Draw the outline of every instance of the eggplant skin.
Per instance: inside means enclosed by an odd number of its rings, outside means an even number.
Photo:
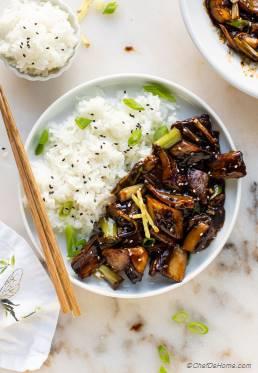
[[[97,246],[96,246],[94,242],[92,245],[91,241],[83,250],[83,251],[74,258],[73,259],[71,265],[75,273],[82,279],[88,277],[93,274],[100,265],[101,265],[102,261],[101,257],[99,255]]]
[[[233,151],[226,153],[217,155],[216,159],[208,164],[211,174],[214,178],[240,178],[246,175],[246,168],[245,164],[243,160],[243,156],[242,152],[238,151]]]
[[[124,270],[129,264],[129,255],[128,250],[124,249],[114,248],[107,248],[101,251],[103,256],[106,260],[108,265],[114,270],[119,272]]]
[[[189,189],[190,187],[191,192],[199,198],[201,203],[206,204],[207,202],[208,187],[209,181],[209,175],[205,172],[200,170],[194,169],[189,169],[187,174]]]
[[[181,247],[177,246],[171,253],[168,258],[167,261],[166,265],[164,265],[161,269],[161,274],[176,282],[181,282],[184,278],[188,259],[188,255]]]

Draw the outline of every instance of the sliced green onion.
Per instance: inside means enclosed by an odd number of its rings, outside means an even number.
[[[166,346],[167,345],[162,344],[158,346],[158,353],[161,361],[165,364],[170,364],[170,357],[169,352]]]
[[[11,267],[12,266],[16,265],[15,264],[15,257],[13,254],[10,260]]]
[[[172,102],[176,102],[176,98],[174,94],[166,87],[160,84],[155,83],[152,83],[144,85],[144,90],[149,93],[151,93],[154,95],[169,101]]]
[[[233,19],[235,20],[231,20],[227,22],[227,24],[238,29],[242,30],[246,27],[250,25],[250,22],[248,20],[240,19]]]
[[[92,119],[81,117],[77,117],[76,119],[75,117],[75,122],[78,127],[83,130],[84,129],[88,127],[92,122]]]
[[[204,324],[200,322],[189,322],[187,325],[188,330],[193,333],[196,334],[203,335],[207,334],[209,330],[207,326]]]
[[[117,2],[113,1],[115,2],[111,2],[107,3],[107,4],[103,11],[103,14],[113,14],[116,10],[118,6]]]
[[[167,373],[167,369],[163,366],[161,366],[159,370],[159,373]]]
[[[161,148],[168,149],[180,141],[181,141],[182,137],[180,132],[177,128],[173,128],[173,129],[163,136],[158,140],[154,142],[154,144],[160,146]]]
[[[143,242],[143,246],[148,248],[149,247],[153,246],[155,242],[155,239],[150,237],[151,238],[144,238]]]
[[[73,208],[74,202],[72,201],[67,201],[60,207],[59,212],[59,217],[61,217],[61,218],[69,216],[71,212],[72,206]]]
[[[38,155],[42,154],[44,150],[44,148],[47,143],[49,139],[49,130],[47,129],[45,129],[41,134],[39,138],[37,146],[35,150],[35,154]]]
[[[105,265],[101,265],[97,270],[97,274],[100,274],[100,277],[105,279],[111,286],[113,289],[117,289],[124,279],[117,273],[112,270],[112,269]]]
[[[71,258],[75,256],[76,255],[76,251],[74,250],[77,240],[77,233],[75,229],[72,226],[68,225],[67,225],[64,231],[65,231],[66,242],[67,254],[68,258]]]
[[[132,132],[128,140],[128,146],[133,146],[139,144],[142,138],[142,133],[141,129],[138,128],[133,131]]]
[[[100,221],[100,226],[105,238],[116,237],[117,235],[117,226],[115,222],[115,221],[110,218],[106,219],[107,218],[102,218]]]
[[[135,99],[129,98],[125,98],[124,100],[123,98],[123,103],[127,106],[134,110],[142,111],[146,109],[134,100]]]
[[[179,311],[172,316],[172,320],[179,324],[187,322],[189,319],[189,315],[186,311],[182,310]]]
[[[215,198],[220,194],[221,194],[223,190],[221,185],[219,185],[215,184],[214,187],[214,191],[211,197],[210,196],[210,200],[214,199]]]
[[[161,127],[157,128],[153,136],[153,141],[157,141],[158,140],[163,136],[169,132],[168,128],[166,127],[168,126],[162,125]]]

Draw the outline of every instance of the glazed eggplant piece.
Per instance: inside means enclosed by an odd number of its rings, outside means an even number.
[[[109,266],[113,269],[118,272],[122,271],[128,266],[130,261],[129,254],[128,250],[124,249],[114,248],[109,248],[102,250],[102,254],[106,261]]]
[[[216,159],[208,164],[210,171],[211,175],[215,178],[240,178],[245,176],[246,174],[246,168],[243,160],[243,156],[241,152],[239,151],[230,151],[232,152],[221,154],[216,155]]]
[[[183,234],[183,215],[181,211],[166,205],[155,199],[147,195],[147,204],[148,210],[152,218],[157,226],[161,231],[175,239],[181,239]]]
[[[195,204],[193,196],[185,195],[171,194],[171,193],[157,189],[152,185],[146,183],[145,185],[147,190],[153,194],[154,196],[167,205],[173,207],[177,209],[193,209]]]
[[[99,254],[99,250],[97,241],[97,237],[95,235],[89,242],[78,255],[73,258],[71,265],[75,273],[82,279],[83,279],[92,275],[101,264],[102,262],[101,256]]]
[[[194,195],[199,199],[202,204],[206,204],[207,202],[208,187],[209,181],[209,175],[205,172],[200,170],[194,169],[189,169],[187,175],[188,182],[189,188]]]
[[[186,268],[188,259],[188,254],[183,249],[178,246],[177,245],[170,253],[167,259],[166,264],[162,266],[160,271],[162,275],[163,275],[176,282],[181,282],[183,279],[185,275]]]
[[[145,248],[138,246],[140,247],[129,248],[128,251],[129,253],[130,261],[129,265],[125,268],[125,272],[128,277],[131,281],[133,283],[139,282],[142,278],[146,267],[148,262],[149,256]]]
[[[133,234],[137,231],[137,225],[136,221],[129,216],[124,210],[123,206],[119,203],[111,203],[107,208],[107,213],[116,221],[118,228],[118,232],[117,234],[119,238],[131,236]],[[126,204],[125,206],[125,211],[126,209]]]

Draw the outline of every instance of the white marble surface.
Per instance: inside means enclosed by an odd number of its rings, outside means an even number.
[[[216,110],[230,130],[237,146],[244,151],[249,176],[243,180],[243,196],[238,221],[228,244],[220,255],[208,269],[189,284],[165,295],[144,300],[130,301],[109,299],[75,289],[84,314],[81,318],[74,320],[66,316],[61,316],[50,357],[39,372],[86,373],[157,373],[160,363],[156,350],[157,343],[165,342],[174,354],[168,372],[184,373],[192,370],[186,367],[186,362],[200,362],[251,363],[253,368],[239,370],[245,372],[258,372],[257,344],[258,340],[258,249],[257,245],[258,225],[258,192],[254,185],[258,178],[257,154],[258,140],[258,106],[256,100],[238,91],[220,78],[205,61],[196,49],[188,36],[181,18],[177,0],[119,0],[119,11],[113,17],[105,17],[92,10],[81,27],[91,40],[92,46],[88,49],[81,49],[72,69],[59,79],[45,83],[33,83],[20,80],[9,72],[4,66],[0,65],[0,80],[6,90],[24,140],[40,113],[54,100],[69,89],[89,79],[103,75],[121,72],[141,72],[155,74],[175,81],[192,90],[203,98]],[[18,205],[17,187],[18,181],[16,170],[10,152],[6,158],[0,157],[0,219],[26,237]],[[171,322],[171,316],[180,306],[189,311],[193,317],[208,324],[210,331],[206,336],[191,335],[184,328]],[[2,124],[0,130],[0,145],[9,148]],[[141,321],[142,327],[139,332],[131,331],[130,326]],[[66,0],[75,10],[79,6],[79,0]],[[136,51],[129,53],[123,51],[126,45],[133,45]],[[194,372],[209,372],[213,369],[194,368]],[[219,372],[237,371],[223,368]]]

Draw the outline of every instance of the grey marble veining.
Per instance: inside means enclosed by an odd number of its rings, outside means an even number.
[[[32,83],[17,79],[1,65],[0,70],[1,82],[6,89],[20,129],[25,139],[36,118],[55,99],[69,89],[82,82],[101,75],[120,72],[142,72],[154,74],[173,80],[187,87],[205,99],[220,116],[230,131],[238,148],[244,152],[249,175],[243,180],[243,194],[239,216],[233,232],[223,251],[209,267],[193,281],[183,287],[161,296],[135,301],[110,299],[75,289],[83,311],[82,318],[74,319],[68,316],[61,316],[50,356],[39,372],[44,373],[111,373],[157,373],[160,363],[156,348],[159,343],[165,343],[172,353],[171,364],[167,372],[185,373],[192,370],[186,367],[187,362],[251,363],[253,368],[234,370],[224,368],[213,371],[221,372],[238,371],[257,373],[258,369],[257,343],[258,339],[258,187],[258,109],[257,100],[241,93],[220,78],[207,63],[193,45],[184,27],[179,11],[178,1],[174,0],[120,0],[119,12],[112,18],[106,18],[92,11],[81,26],[93,45],[88,49],[81,49],[72,69],[59,79],[45,83]],[[19,180],[10,153],[4,158],[0,157],[0,219],[26,237],[18,207],[17,185]],[[209,326],[209,333],[204,336],[191,335],[184,326],[173,323],[171,316],[180,308],[186,309],[194,320],[201,320]],[[0,147],[9,147],[2,125],[0,127]],[[78,8],[80,0],[66,0],[74,9]],[[135,51],[128,53],[123,50],[126,45],[134,45]],[[193,372],[209,372],[213,369],[195,368]]]

